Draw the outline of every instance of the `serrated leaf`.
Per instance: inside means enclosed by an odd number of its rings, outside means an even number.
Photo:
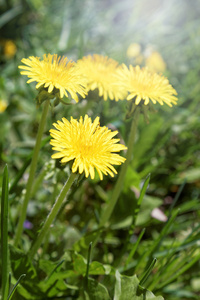
[[[19,278],[22,274],[26,274],[26,280],[32,280],[37,279],[37,274],[35,269],[31,261],[27,255],[22,251],[15,247],[10,245],[10,254],[12,270],[14,274],[15,278]]]
[[[85,250],[87,249],[88,251],[88,248],[91,242],[94,242],[97,236],[98,236],[102,229],[98,229],[98,230],[93,231],[86,234],[78,241],[73,245],[73,249],[78,252],[83,251],[81,250]]]
[[[81,255],[76,252],[74,252],[73,254],[72,252],[72,257],[74,270],[74,274],[79,275],[85,276],[86,272],[87,264],[86,259]],[[89,274],[92,275],[104,275],[113,274],[114,276],[114,269],[109,265],[105,265],[100,263],[96,261],[94,261],[90,263],[89,270]]]
[[[74,270],[77,275],[85,275],[86,271],[87,262],[86,261],[84,257],[76,252],[72,253],[72,258],[73,262]]]
[[[94,261],[90,263],[89,272],[90,275],[103,275],[114,274],[114,269],[109,265],[104,265],[96,261]]]
[[[79,300],[111,300],[111,299],[107,290],[105,286],[99,283],[93,279],[92,278],[88,278],[88,282],[87,291],[85,290],[82,297],[81,295],[78,299]]]
[[[163,300],[165,299],[161,296],[156,296],[151,292],[147,290],[140,287],[139,285],[139,281],[136,275],[130,276],[121,275],[117,270],[116,272],[116,280],[114,296],[114,300],[145,300],[153,299],[158,300]]]

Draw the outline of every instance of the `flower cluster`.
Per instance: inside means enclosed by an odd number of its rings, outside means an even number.
[[[89,90],[98,90],[100,96],[105,100],[109,99],[118,101],[126,99],[131,100],[134,105],[148,105],[151,101],[154,105],[158,102],[161,106],[165,103],[170,107],[177,104],[176,90],[170,85],[168,79],[161,75],[150,71],[147,67],[141,68],[138,66],[134,67],[130,65],[129,68],[124,64],[120,65],[114,60],[105,56],[96,54],[84,57],[76,62],[68,61],[68,57],[62,57],[48,54],[43,56],[43,60],[37,57],[30,56],[28,59],[22,59],[24,65],[18,67],[23,70],[20,74],[29,76],[28,83],[35,81],[37,82],[36,88],[44,87],[46,93],[52,94],[52,98],[59,93],[59,98],[68,97],[68,92],[74,100],[78,103],[78,94],[84,98]],[[118,144],[119,140],[113,138],[117,133],[117,131],[112,132],[106,127],[100,127],[98,116],[92,124],[91,118],[87,115],[83,118],[82,116],[78,121],[72,117],[70,121],[64,118],[56,123],[53,124],[56,129],[51,129],[50,133],[53,138],[50,143],[57,153],[53,154],[52,158],[61,158],[62,164],[73,160],[72,171],[74,173],[79,172],[81,175],[84,171],[86,178],[90,175],[92,179],[95,177],[95,170],[97,171],[101,180],[103,179],[103,174],[114,176],[117,172],[113,165],[120,165],[126,159],[115,153],[127,148],[123,144]]]
[[[27,82],[28,83],[35,81],[37,82],[36,89],[42,86],[48,90],[48,93],[52,93],[54,89],[59,90],[60,94],[60,98],[68,97],[68,92],[74,100],[78,103],[78,94],[84,98],[88,91],[97,89],[99,92],[99,96],[105,100],[109,99],[118,101],[126,99],[129,100],[134,99],[136,105],[140,104],[143,99],[145,105],[149,104],[150,100],[151,100],[153,104],[158,103],[162,105],[165,103],[170,107],[177,104],[176,90],[170,85],[168,79],[161,75],[151,71],[147,67],[141,68],[138,66],[134,67],[130,64],[129,69],[125,64],[120,65],[114,60],[106,56],[95,54],[93,56],[89,55],[80,59],[77,63],[70,61],[69,62],[67,57],[58,57],[56,54],[52,55],[48,54],[43,56],[43,60],[37,57],[32,56],[27,59],[22,59],[22,61],[25,65],[19,66],[19,68],[25,70],[20,73],[26,75],[30,78]]]

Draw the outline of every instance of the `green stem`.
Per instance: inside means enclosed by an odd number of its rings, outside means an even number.
[[[45,176],[48,171],[48,168],[46,164],[45,164],[43,168],[38,175],[34,182],[32,186],[31,193],[31,197],[32,199],[38,190],[41,184],[42,183]]]
[[[126,156],[126,160],[124,164],[122,166],[116,183],[113,192],[112,197],[109,202],[105,210],[104,211],[100,221],[100,227],[103,227],[109,219],[112,213],[120,194],[122,190],[124,181],[128,167],[130,164],[132,158],[133,150],[138,121],[139,121],[140,112],[140,108],[138,107],[137,107],[132,121],[130,133],[127,147],[128,147],[127,153]]]
[[[32,259],[33,259],[42,242],[55,218],[60,209],[64,199],[71,186],[75,179],[76,175],[77,174],[71,173],[70,177],[69,177],[61,191],[54,204],[54,205],[51,210],[35,242],[31,248],[29,253],[29,257]]]
[[[36,143],[34,148],[33,153],[32,159],[30,167],[29,176],[27,184],[25,197],[22,205],[21,214],[18,225],[14,244],[16,246],[18,245],[23,231],[23,226],[26,216],[27,208],[31,194],[31,191],[35,175],[37,164],[41,141],[44,130],[45,125],[49,106],[49,100],[46,100],[43,107],[43,110],[40,122],[36,139]]]

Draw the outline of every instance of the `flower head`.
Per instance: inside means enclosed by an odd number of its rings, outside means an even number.
[[[5,100],[1,100],[0,98],[0,113],[2,113],[6,110],[7,106],[7,102]]]
[[[163,59],[159,52],[157,52],[155,51],[151,53],[146,60],[146,65],[149,69],[150,70],[154,72],[164,72],[166,68],[166,64]]]
[[[15,54],[17,50],[17,48],[15,44],[12,40],[6,40],[4,43],[4,53],[7,58],[12,58]]]
[[[120,139],[112,139],[119,132],[115,131],[113,132],[104,126],[100,128],[99,121],[99,117],[96,117],[93,123],[89,117],[85,114],[84,120],[82,116],[78,121],[72,117],[70,121],[64,118],[56,123],[53,124],[56,129],[51,129],[50,134],[53,138],[50,142],[52,149],[57,151],[59,151],[51,156],[56,159],[62,158],[61,162],[64,163],[73,160],[72,171],[74,173],[78,171],[81,175],[84,171],[87,178],[90,175],[93,180],[94,178],[96,169],[101,180],[103,179],[103,174],[107,175],[109,174],[113,177],[117,172],[113,166],[114,165],[119,165],[126,160],[118,154],[114,153],[126,149],[124,145],[118,143]]]
[[[134,58],[140,55],[141,53],[141,46],[139,44],[135,43],[131,43],[128,48],[127,51],[127,55],[129,58],[133,58],[134,56]]]
[[[127,100],[131,100],[131,99],[135,98],[135,104],[137,105],[143,100],[145,105],[149,104],[150,100],[155,104],[157,102],[162,106],[165,102],[169,106],[176,105],[178,100],[176,96],[177,94],[176,90],[170,85],[168,79],[163,76],[156,73],[151,72],[147,67],[142,68],[141,70],[139,66],[134,67],[130,65],[129,69],[124,63],[118,71],[118,75],[121,80],[122,85],[126,88],[129,93]]]
[[[126,91],[117,80],[116,76],[116,72],[118,68],[118,63],[112,59],[102,55],[94,54],[93,56],[89,55],[80,59],[77,63],[81,71],[85,76],[87,80],[87,91],[92,90],[99,89],[99,97],[103,96],[104,100],[108,100],[108,96],[112,100],[117,100],[126,98],[127,93]]]
[[[43,55],[43,60],[37,57],[31,56],[27,59],[23,57],[22,63],[26,64],[18,67],[26,71],[21,72],[22,75],[27,75],[30,79],[26,82],[29,83],[36,81],[37,82],[36,89],[44,85],[44,88],[48,88],[48,93],[52,93],[54,88],[60,90],[60,98],[64,98],[64,94],[67,98],[69,92],[71,96],[78,103],[78,98],[77,93],[84,97],[86,93],[85,88],[85,80],[79,71],[75,63],[71,61],[68,61],[68,58],[63,56],[62,58],[56,54],[52,55],[51,54],[45,55],[47,54]]]

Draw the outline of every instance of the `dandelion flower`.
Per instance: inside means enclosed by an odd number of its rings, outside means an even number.
[[[159,52],[157,52],[155,51],[151,53],[146,60],[146,65],[149,69],[150,70],[154,72],[164,72],[166,68],[166,64],[163,59]]]
[[[121,85],[119,81],[117,83],[116,72],[118,68],[118,63],[112,59],[102,55],[94,54],[93,56],[89,55],[80,59],[77,63],[82,73],[86,77],[87,81],[87,90],[92,90],[99,89],[99,96],[102,97],[106,101],[108,97],[112,100],[117,100],[115,101],[122,100],[128,95],[126,91]]]
[[[170,85],[168,79],[161,75],[156,73],[151,72],[147,67],[142,68],[142,69],[138,66],[134,67],[130,65],[129,69],[124,63],[118,71],[118,75],[121,80],[121,84],[126,88],[129,93],[126,100],[130,100],[135,98],[135,104],[138,105],[143,100],[145,105],[149,105],[150,99],[155,105],[157,101],[161,106],[165,103],[172,108],[172,104],[176,105],[178,100],[176,96],[177,94],[176,90]]]
[[[52,93],[54,88],[60,90],[60,98],[63,98],[64,96],[68,97],[68,92],[74,100],[78,103],[78,98],[77,93],[81,95],[84,99],[86,93],[85,88],[85,80],[79,71],[75,63],[71,61],[68,61],[68,58],[63,56],[62,58],[56,54],[52,55],[50,54],[46,55],[43,56],[43,60],[37,57],[31,56],[27,59],[23,57],[22,63],[26,64],[18,67],[26,71],[21,72],[22,75],[27,75],[30,79],[26,82],[29,83],[36,81],[37,83],[36,87],[37,89],[44,85],[44,88],[48,88],[48,93]]]
[[[4,53],[7,58],[11,58],[16,54],[17,48],[15,44],[12,40],[6,40],[4,44]]]
[[[135,43],[131,43],[128,48],[127,51],[127,57],[132,58],[134,58],[140,55],[141,51],[141,46],[139,44]]]
[[[0,113],[2,113],[6,110],[7,106],[7,102],[5,100],[1,100],[0,98]]]
[[[126,149],[124,145],[118,143],[120,139],[112,139],[119,132],[109,130],[106,126],[100,127],[99,120],[97,116],[93,123],[89,117],[85,114],[84,120],[82,116],[78,121],[72,117],[70,121],[64,118],[53,125],[56,129],[51,129],[50,134],[53,138],[50,142],[52,149],[59,152],[52,155],[52,158],[57,159],[62,158],[60,162],[65,163],[73,160],[72,173],[79,172],[81,175],[84,171],[87,178],[90,175],[93,180],[95,176],[95,169],[96,169],[101,180],[103,179],[103,174],[107,175],[109,174],[113,177],[117,172],[113,165],[119,165],[126,160],[118,154],[114,153]]]

